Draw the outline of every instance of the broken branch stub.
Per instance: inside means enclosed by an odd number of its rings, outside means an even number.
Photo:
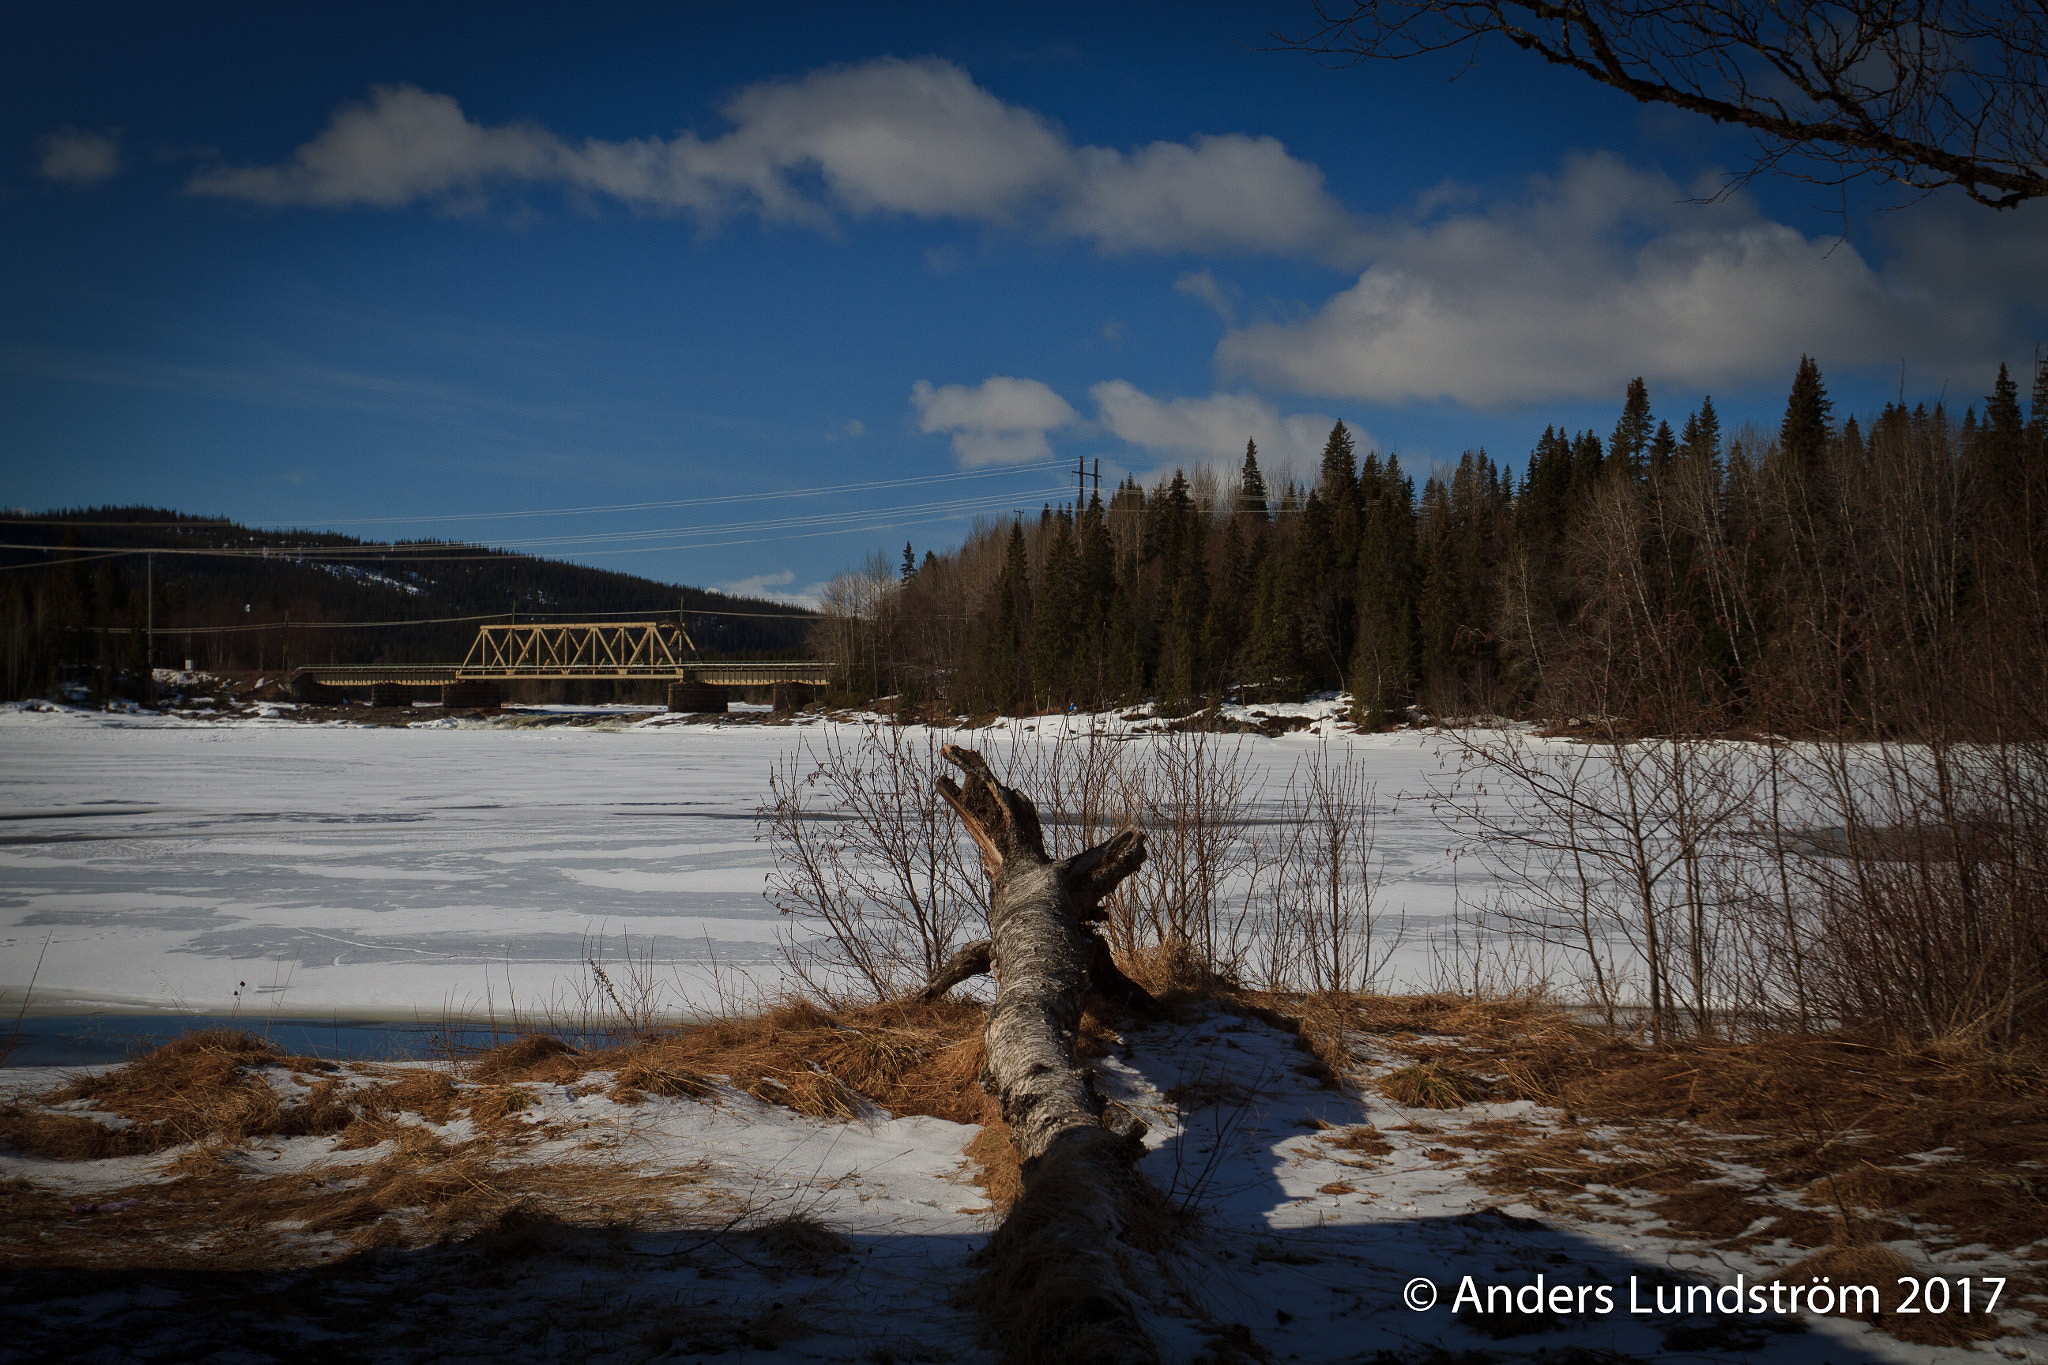
[[[990,940],[957,953],[928,989],[941,992],[983,964],[1000,982],[984,1033],[987,1059],[982,1082],[998,1100],[1020,1163],[1022,1194],[984,1253],[987,1308],[1022,1357],[1139,1361],[1157,1358],[1118,1269],[1117,1248],[1126,1243],[1144,1192],[1134,1168],[1144,1128],[1126,1115],[1115,1129],[1105,1122],[1106,1105],[1075,1053],[1084,995],[1092,987],[1113,1000],[1150,1005],[1151,996],[1117,969],[1093,927],[1102,899],[1146,858],[1143,833],[1130,829],[1068,860],[1048,859],[1036,810],[1031,800],[999,783],[980,754],[948,744],[941,752],[963,773],[964,783],[941,776],[938,787],[974,839],[991,879]]]

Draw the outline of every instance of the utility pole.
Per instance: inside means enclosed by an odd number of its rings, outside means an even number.
[[[154,603],[153,580],[153,552],[146,556],[146,594],[147,598],[146,657],[146,670],[153,686],[153,646],[154,636],[153,613]]]

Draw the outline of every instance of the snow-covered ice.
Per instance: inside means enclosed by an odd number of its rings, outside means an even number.
[[[777,910],[761,895],[772,858],[754,823],[771,764],[831,725],[702,724],[620,708],[601,723],[575,727],[433,718],[406,728],[306,724],[282,718],[210,720],[13,706],[0,711],[0,989],[17,1001],[33,975],[36,1011],[73,1013],[102,1008],[441,1019],[563,1004],[586,978],[586,957],[652,950],[672,1000],[709,1005],[721,989],[773,991],[780,979]],[[1459,877],[1474,878],[1421,795],[1446,764],[1427,732],[1343,738],[1327,704],[1269,710],[1315,712],[1311,730],[1242,740],[1274,792],[1323,734],[1348,745],[1378,786],[1378,848],[1387,870],[1381,905],[1406,917],[1410,943],[1391,975],[1419,985],[1428,973],[1427,935],[1452,914]],[[1010,742],[1039,743],[1086,719],[1057,717],[955,735],[1000,757]]]

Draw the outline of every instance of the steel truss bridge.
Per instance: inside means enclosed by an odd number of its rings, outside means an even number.
[[[423,687],[525,680],[590,679],[655,679],[715,688],[788,684],[823,687],[830,679],[830,666],[821,662],[711,662],[698,659],[693,642],[679,624],[663,622],[607,622],[598,624],[482,625],[463,662],[455,664],[362,665],[311,665],[294,670],[293,681],[329,687]]]

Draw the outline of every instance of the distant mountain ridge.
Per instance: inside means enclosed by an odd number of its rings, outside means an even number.
[[[0,681],[9,697],[38,695],[68,676],[91,671],[108,686],[117,674],[141,676],[153,581],[156,665],[221,669],[282,669],[310,663],[410,663],[460,660],[484,620],[561,621],[678,616],[705,655],[724,658],[801,657],[810,633],[811,615],[800,607],[458,542],[368,541],[333,532],[252,528],[226,519],[145,506],[101,506],[36,513],[0,512],[0,646],[6,655]]]

